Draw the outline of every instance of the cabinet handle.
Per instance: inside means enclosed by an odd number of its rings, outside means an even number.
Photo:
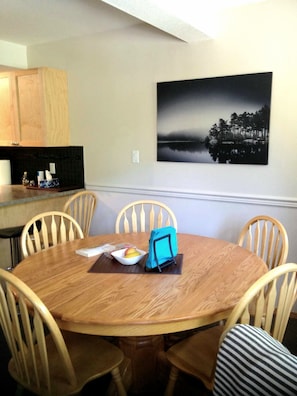
[[[18,146],[19,144],[19,142],[12,142],[11,144],[15,146]]]

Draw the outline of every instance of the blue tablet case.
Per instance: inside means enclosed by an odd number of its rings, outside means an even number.
[[[151,231],[149,243],[149,252],[145,267],[147,271],[154,269],[157,267],[161,273],[163,267],[165,267],[176,263],[176,258],[178,251],[178,247],[176,231],[175,227],[168,226],[166,227],[158,228]]]

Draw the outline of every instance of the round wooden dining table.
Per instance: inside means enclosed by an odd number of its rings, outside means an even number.
[[[231,242],[202,236],[177,233],[178,253],[182,255],[181,274],[153,273],[103,273],[90,271],[99,256],[85,257],[76,253],[77,249],[97,247],[102,245],[126,243],[134,245],[140,249],[148,251],[150,233],[145,233],[99,235],[58,245],[28,257],[16,266],[13,273],[27,284],[41,298],[56,320],[60,328],[65,330],[103,336],[117,336],[125,353],[132,361],[133,382],[135,389],[145,386],[150,374],[149,364],[150,358],[144,356],[141,351],[151,349],[151,360],[155,361],[155,351],[164,348],[162,335],[197,328],[226,318],[243,293],[260,277],[267,272],[267,267],[263,260],[253,253]],[[144,375],[142,365],[147,365]]]

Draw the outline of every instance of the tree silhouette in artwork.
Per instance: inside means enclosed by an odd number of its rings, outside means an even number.
[[[259,110],[254,113],[244,112],[242,114],[232,113],[228,121],[221,118],[211,127],[205,140],[205,143],[213,160],[220,163],[245,163],[266,164],[268,159],[269,122],[270,111],[269,106],[265,105]]]

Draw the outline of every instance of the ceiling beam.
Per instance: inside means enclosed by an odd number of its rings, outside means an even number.
[[[140,1],[130,0],[101,0],[104,2],[126,13],[171,35],[185,42],[190,42],[211,39],[208,35],[179,17],[169,10],[158,4],[153,0]]]

